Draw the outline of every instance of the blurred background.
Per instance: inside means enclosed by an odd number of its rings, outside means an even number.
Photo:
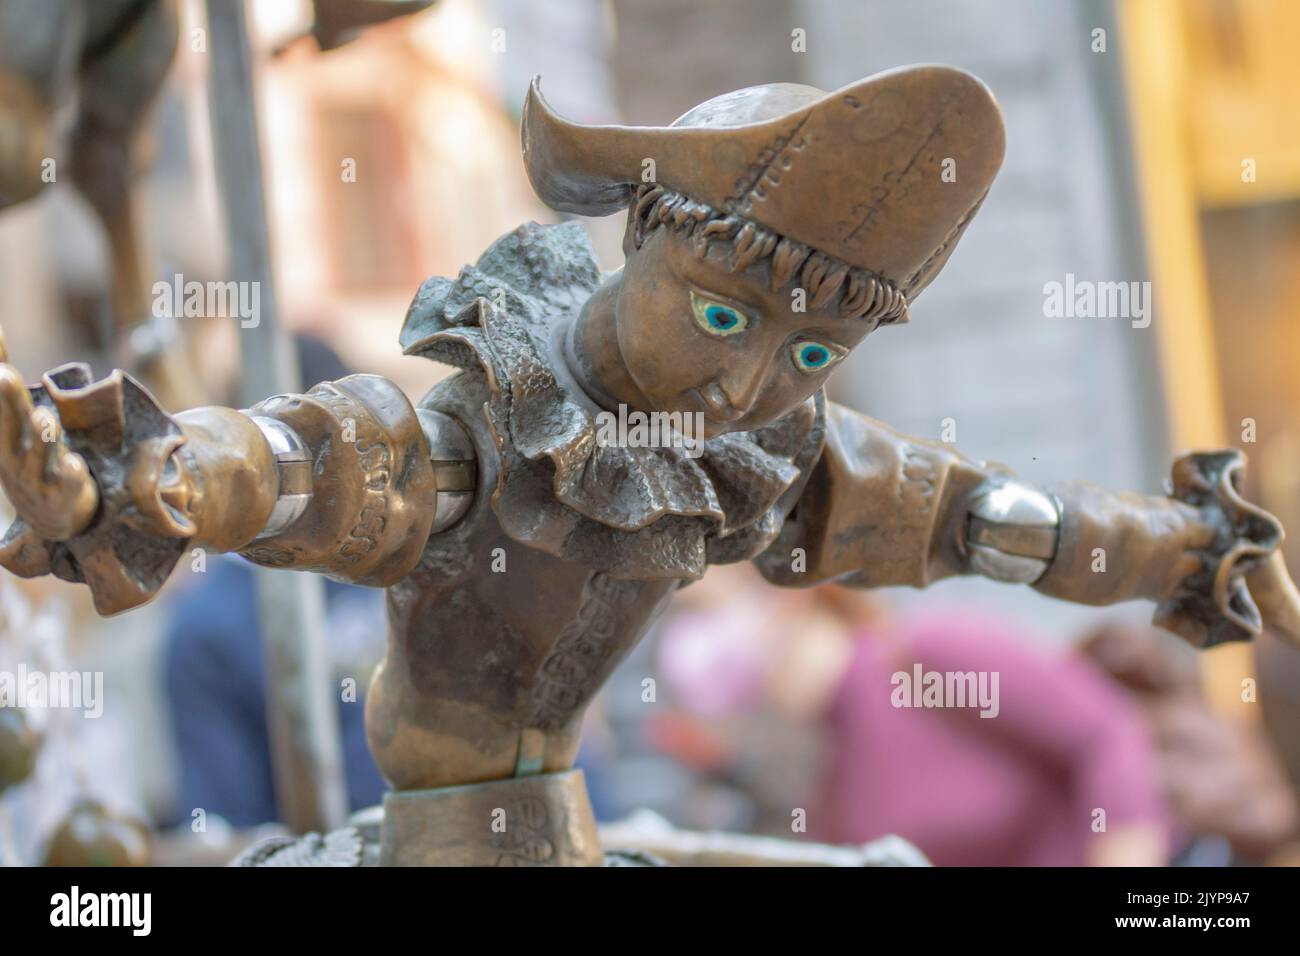
[[[832,398],[925,439],[953,438],[966,455],[1003,462],[1030,480],[1082,478],[1116,489],[1159,491],[1178,450],[1239,446],[1249,457],[1250,497],[1300,529],[1300,7],[1288,0],[711,0],[441,0],[411,3],[251,0],[246,4],[279,323],[293,334],[305,383],[365,370],[394,378],[414,401],[449,369],[400,353],[396,338],[410,297],[428,275],[452,275],[520,221],[559,221],[532,196],[519,158],[518,111],[534,74],[561,115],[583,122],[664,125],[705,98],[753,84],[788,80],[831,90],[880,70],[923,61],[956,64],[983,78],[1003,104],[1008,142],[1005,168],[948,267],[913,307],[913,323],[874,335],[833,379]],[[725,567],[690,588],[614,676],[589,715],[581,760],[603,822],[648,809],[679,827],[851,844],[899,833],[939,864],[1300,863],[1300,652],[1271,640],[1197,654],[1147,625],[1149,606],[1083,610],[987,580],[948,580],[926,591],[772,590],[747,567]],[[71,170],[0,207],[0,315],[11,358],[29,380],[66,360],[137,369],[169,410],[238,400],[240,323],[229,317],[153,318],[123,300],[123,281],[228,278],[227,232],[214,154],[227,134],[214,107],[204,2],[96,4],[0,2],[0,163],[21,161],[38,113],[6,73],[39,73],[54,102],[39,148]],[[85,590],[55,581],[0,578],[0,670],[60,666],[104,673],[104,716],[0,713],[0,766],[18,767],[0,798],[0,852],[9,861],[212,862],[279,815],[273,785],[257,607],[246,567],[222,558],[197,575],[183,562],[158,603],[107,622],[94,617]],[[360,733],[365,684],[385,640],[381,595],[330,585],[324,639],[334,683],[351,678],[362,691],[338,705],[350,806],[372,806],[383,792]],[[96,174],[75,171],[87,115],[115,116],[112,91],[136,83],[158,91],[128,130],[126,205],[96,199]],[[999,718],[890,706],[890,675],[913,668],[1000,673]],[[1067,279],[1152,283],[1152,320],[1046,317],[1043,286]],[[623,217],[586,221],[604,269],[618,268]],[[1287,563],[1300,574],[1300,534],[1292,533]]]

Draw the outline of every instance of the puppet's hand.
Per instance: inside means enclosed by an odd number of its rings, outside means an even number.
[[[90,586],[98,612],[109,614],[142,604],[160,588],[196,529],[187,512],[192,491],[189,474],[173,456],[186,440],[180,429],[133,379],[118,371],[92,384],[88,366],[69,364],[44,375],[41,385],[28,389],[15,369],[0,363],[0,484],[18,516],[0,542],[0,565],[25,578],[49,573]]]
[[[1154,623],[1172,630],[1199,647],[1258,636],[1265,622],[1294,642],[1300,642],[1300,597],[1288,576],[1277,549],[1284,535],[1281,525],[1271,514],[1245,500],[1239,492],[1246,460],[1239,451],[1191,453],[1176,460],[1173,469],[1171,497],[1196,509],[1205,528],[1209,528],[1205,545],[1194,552],[1200,563],[1157,608]]]

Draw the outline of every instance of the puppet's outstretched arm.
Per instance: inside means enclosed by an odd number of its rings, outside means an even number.
[[[168,417],[141,386],[119,370],[95,383],[85,365],[67,365],[43,375],[41,384],[28,389],[12,366],[0,363],[0,483],[18,515],[0,545],[0,565],[24,577],[50,574],[90,586],[99,613],[112,614],[145,603],[157,592],[181,557],[196,548],[241,554],[262,565],[323,572],[335,578],[373,586],[389,586],[415,566],[431,531],[456,519],[473,475],[473,447],[457,422],[436,412],[416,411],[395,384],[375,375],[357,375],[318,385],[304,394],[274,396],[246,411],[207,406]]]
[[[1115,494],[1081,481],[1039,486],[1019,480],[1005,469],[966,459],[947,445],[906,437],[864,415],[830,404],[825,448],[778,540],[757,560],[761,571],[774,583],[796,586],[830,580],[865,587],[905,584],[919,587],[953,574],[978,573],[997,580],[1025,583],[1046,594],[1082,604],[1102,605],[1140,598],[1157,602],[1155,621],[1200,646],[1249,638],[1259,633],[1263,618],[1282,634],[1300,643],[1300,602],[1277,553],[1283,530],[1274,517],[1241,498],[1237,489],[1245,458],[1237,451],[1189,454],[1175,462],[1170,496]]]

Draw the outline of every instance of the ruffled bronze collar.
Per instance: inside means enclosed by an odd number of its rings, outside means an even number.
[[[423,283],[408,312],[400,340],[404,351],[484,374],[492,397],[484,409],[502,461],[492,503],[503,529],[514,539],[621,578],[699,577],[708,565],[752,558],[774,540],[821,448],[824,435],[823,399],[820,393],[786,417],[764,428],[710,438],[697,459],[679,448],[607,446],[596,441],[596,405],[574,381],[564,361],[557,331],[580,309],[601,282],[586,230],[576,223],[545,227],[531,222],[500,238],[454,281],[435,277]]]

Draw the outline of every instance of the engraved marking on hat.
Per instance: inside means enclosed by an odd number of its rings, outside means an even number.
[[[929,132],[913,151],[902,168],[886,172],[881,178],[881,183],[872,188],[872,197],[856,223],[844,236],[845,241],[852,240],[866,227],[875,225],[876,217],[888,198],[904,198],[910,190],[910,185],[906,180],[912,173],[920,156],[943,131],[953,99],[949,97],[942,103],[939,117],[931,127]],[[857,204],[854,209],[862,208],[862,204]]]
[[[861,111],[858,115],[850,118],[849,134],[854,143],[865,144],[874,142],[894,134],[904,122],[907,112],[907,99],[902,93],[892,90],[883,90],[865,104],[855,96],[845,95],[844,102],[856,111]]]
[[[759,184],[779,158],[783,159],[782,166],[787,172],[793,166],[793,153],[806,149],[810,142],[808,136],[798,137],[812,114],[807,111],[789,133],[778,138],[774,143],[760,151],[758,159],[735,184],[735,192],[725,200],[723,207],[725,211],[735,214],[744,215],[752,209],[753,200],[766,201],[768,193],[760,191]],[[779,177],[772,185],[780,184]]]

